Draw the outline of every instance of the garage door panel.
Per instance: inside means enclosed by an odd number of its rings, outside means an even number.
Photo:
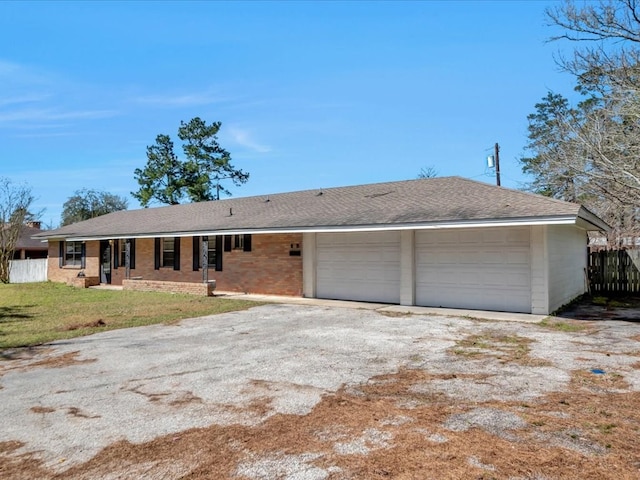
[[[400,265],[400,236],[398,232],[370,232],[362,233],[318,234],[316,242],[317,254],[317,297],[326,298],[393,303],[399,303]]]
[[[530,288],[531,278],[529,240],[530,232],[528,227],[514,228],[462,229],[446,231],[426,231],[416,232],[416,301],[418,305],[528,312],[531,307]]]

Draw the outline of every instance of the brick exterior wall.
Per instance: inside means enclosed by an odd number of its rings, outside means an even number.
[[[59,267],[59,242],[55,241],[49,241],[48,257],[49,255],[47,278],[49,281],[65,283],[71,284],[76,283],[75,279],[80,271],[84,272],[86,277],[99,277],[99,242],[86,242],[86,264],[84,270],[78,266],[69,266]]]
[[[298,244],[302,251],[302,234],[266,234],[252,236],[252,248],[250,252],[235,250],[223,253],[223,270],[219,271],[209,267],[208,280],[216,280],[216,290],[225,291],[297,296],[302,296],[302,256],[290,256],[291,244]],[[135,250],[135,269],[130,270],[130,277],[158,281],[202,283],[203,273],[201,268],[197,271],[193,271],[193,237],[182,237],[180,243],[180,270],[175,270],[171,267],[162,267],[158,270],[154,270],[154,239],[137,239]],[[59,267],[59,242],[50,242],[48,276],[49,280],[66,283],[70,278],[77,277],[80,267]],[[84,271],[86,276],[99,276],[99,241],[86,241],[86,267]],[[112,269],[112,285],[122,285],[127,271],[123,265]]]

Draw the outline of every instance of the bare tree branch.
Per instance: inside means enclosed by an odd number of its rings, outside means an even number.
[[[34,198],[29,187],[14,184],[8,178],[0,177],[0,282],[5,283],[9,283],[10,265],[10,260],[12,260],[17,242],[23,227],[26,221],[33,219],[33,215],[29,211]]]

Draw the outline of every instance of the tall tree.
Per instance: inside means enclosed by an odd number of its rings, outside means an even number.
[[[533,176],[532,189],[562,199],[581,202],[607,220],[615,229],[609,241],[621,244],[623,237],[640,235],[640,123],[640,9],[635,0],[612,0],[576,5],[572,0],[546,11],[551,24],[562,29],[562,33],[551,39],[556,40],[566,39],[577,43],[572,56],[559,58],[558,62],[565,70],[576,76],[576,89],[582,96],[582,100],[573,106],[561,95],[550,93],[536,107],[536,112],[529,116],[529,134],[528,155],[521,159],[523,170]]]
[[[159,134],[156,138],[156,144],[147,147],[147,163],[144,169],[136,169],[134,175],[140,186],[138,192],[132,192],[132,196],[137,199],[145,207],[154,199],[160,203],[172,205],[179,204],[185,195],[186,179],[184,173],[184,166],[175,154],[173,143],[168,135]]]
[[[34,220],[36,216],[30,213],[30,209],[34,198],[29,187],[15,184],[9,179],[4,177],[0,177],[0,282],[5,283],[9,283],[10,271],[10,261],[13,257],[18,239],[21,231],[24,225],[27,221]]]
[[[188,196],[192,201],[219,200],[221,192],[227,195],[231,195],[230,191],[221,185],[222,180],[231,180],[235,186],[239,186],[247,182],[249,177],[248,173],[234,167],[231,163],[231,155],[218,144],[217,135],[221,126],[221,122],[214,122],[209,125],[197,116],[187,123],[182,122],[178,132],[178,137],[184,142],[183,149],[187,160],[185,166],[188,184],[187,188]]]
[[[127,209],[128,205],[127,199],[107,192],[86,189],[82,189],[76,191],[63,205],[63,209],[61,217],[61,222],[62,226],[107,214],[113,212]]]
[[[140,189],[132,194],[145,207],[154,200],[164,204],[177,204],[186,199],[192,202],[206,201],[220,198],[220,193],[231,195],[231,192],[221,184],[226,180],[232,181],[237,187],[248,181],[249,173],[236,168],[231,163],[231,155],[219,145],[217,135],[221,126],[221,122],[214,122],[209,125],[198,116],[186,123],[182,121],[178,130],[178,137],[183,143],[184,160],[180,160],[174,151],[174,146],[169,136],[158,134],[155,145],[147,147],[147,164],[144,169],[136,169],[134,173]]]

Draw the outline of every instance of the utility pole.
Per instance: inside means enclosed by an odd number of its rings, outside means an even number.
[[[494,150],[495,161],[496,177],[497,186],[501,186],[500,176],[499,155],[499,147],[498,143],[495,143]]]

